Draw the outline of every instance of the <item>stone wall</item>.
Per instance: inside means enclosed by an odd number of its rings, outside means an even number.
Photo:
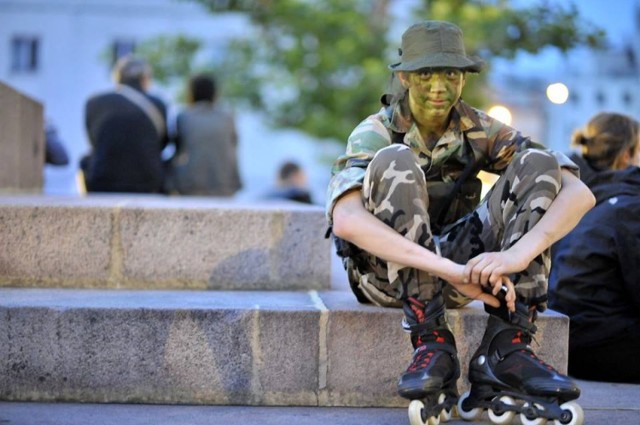
[[[42,104],[20,93],[0,81],[0,145],[2,149],[0,156],[0,193],[38,193],[42,191],[43,183],[43,172],[45,153],[43,110]]]

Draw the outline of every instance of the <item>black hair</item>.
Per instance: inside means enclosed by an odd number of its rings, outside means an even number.
[[[189,89],[192,101],[195,102],[205,101],[212,102],[215,100],[217,93],[217,85],[213,76],[204,74],[199,74],[192,77],[189,82]]]
[[[297,172],[301,171],[301,167],[296,163],[291,161],[288,161],[281,165],[281,166],[279,170],[279,178],[282,182],[286,180],[290,177]]]

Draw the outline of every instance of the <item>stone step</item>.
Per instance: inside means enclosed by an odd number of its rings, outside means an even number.
[[[324,238],[326,224],[322,207],[293,203],[246,203],[209,198],[138,195],[94,195],[86,197],[31,196],[0,196],[0,286],[98,288],[159,289],[284,290],[316,290],[329,289],[331,276],[330,241]]]
[[[411,359],[409,336],[400,329],[401,310],[359,305],[350,293],[343,291],[243,291],[129,290],[0,288],[0,399],[15,401],[71,401],[75,402],[317,406],[406,406],[408,402],[395,395],[396,380]],[[567,363],[568,317],[549,311],[540,316],[536,351],[547,362],[565,373]],[[446,313],[456,336],[464,378],[468,362],[482,335],[486,317],[481,305],[475,301],[469,306]],[[465,378],[458,381],[461,392],[469,386]]]

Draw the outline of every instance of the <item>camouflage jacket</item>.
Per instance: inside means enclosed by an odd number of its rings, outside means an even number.
[[[425,145],[406,103],[399,103],[388,108],[384,108],[362,121],[349,136],[345,154],[337,158],[333,165],[327,193],[326,210],[328,222],[332,224],[332,211],[338,199],[348,191],[361,188],[367,167],[377,151],[390,145],[394,140],[393,133],[399,133],[400,140],[414,151],[419,164],[424,171],[427,181],[442,181],[448,183],[455,181],[469,161],[479,161],[480,166],[475,173],[481,170],[499,175],[504,171],[516,153],[527,148],[545,149],[553,154],[558,160],[561,166],[572,170],[578,176],[578,168],[566,155],[546,149],[543,145],[536,143],[516,130],[490,117],[485,113],[460,100],[454,107],[448,128],[431,150]],[[465,139],[472,150],[473,156],[468,153],[469,148],[465,147]]]

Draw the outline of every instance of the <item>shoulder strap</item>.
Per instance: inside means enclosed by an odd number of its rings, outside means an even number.
[[[444,218],[444,216],[449,208],[451,203],[456,196],[460,189],[462,185],[466,180],[469,176],[475,165],[475,160],[471,159],[465,166],[462,173],[455,183],[451,191],[443,202],[441,203],[437,213],[434,218],[437,225],[439,225]]]
[[[456,197],[462,186],[472,173],[479,171],[482,167],[484,161],[482,159],[476,160],[473,149],[465,137],[465,144],[468,149],[467,156],[469,160],[465,166],[461,174],[455,183],[451,191],[445,200],[441,203],[437,213],[434,218],[437,225],[440,225],[446,214],[454,198]]]
[[[158,110],[157,106],[144,95],[136,90],[126,85],[119,85],[116,92],[128,99],[142,110],[152,122],[161,139],[165,137],[165,121],[162,113]]]

